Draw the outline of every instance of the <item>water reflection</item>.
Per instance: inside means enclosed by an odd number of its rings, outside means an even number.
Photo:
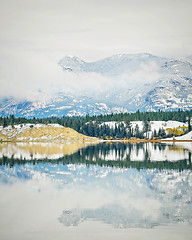
[[[75,142],[68,142],[64,144],[55,142],[46,142],[42,143],[36,142],[25,142],[27,143],[20,142],[17,142],[13,143],[1,143],[0,146],[0,158],[5,157],[9,158],[26,160],[41,159],[46,159],[44,158],[51,159],[57,159],[64,156],[72,154],[76,152],[80,149],[89,145],[91,143]]]
[[[6,151],[2,154],[0,170],[0,190],[1,194],[0,203],[0,226],[2,239],[25,239],[27,234],[30,239],[98,239],[89,229],[89,222],[94,222],[94,227],[100,234],[99,239],[127,239],[141,239],[144,233],[147,240],[146,232],[148,228],[154,233],[152,239],[173,239],[192,239],[192,180],[191,157],[191,145],[139,144],[119,144],[100,144],[83,147],[69,155],[63,155],[57,159],[47,159],[49,158],[24,160],[23,154],[21,159],[5,156]],[[138,229],[133,235],[129,236],[134,228]],[[146,231],[137,235],[137,231],[141,229]],[[122,230],[120,237],[117,233],[121,230]],[[171,233],[167,230],[172,226]],[[172,233],[177,233],[175,238]],[[134,156],[140,156],[137,160]],[[113,232],[111,236],[108,231]]]
[[[156,226],[163,225],[173,222],[174,223],[183,222],[187,222],[192,225],[192,218],[191,213],[192,209],[191,204],[187,207],[185,206],[176,210],[172,207],[173,208],[165,209],[161,208],[161,214],[153,214],[143,215],[143,209],[138,210],[133,206],[125,208],[119,205],[111,205],[103,206],[97,209],[80,209],[78,208],[70,210],[64,211],[58,219],[60,223],[61,223],[65,226],[76,226],[85,221],[100,221],[107,224],[110,224],[117,228],[152,228]]]
[[[25,164],[31,162],[34,164],[40,162],[61,163],[66,164],[70,163],[74,164],[74,163],[90,165],[90,164],[102,166],[121,167],[131,167],[139,169],[143,168],[172,169],[177,169],[181,170],[186,169],[191,169],[192,167],[191,163],[192,143],[173,144],[149,143],[138,143],[134,144],[128,143],[102,143],[93,145],[81,143],[60,144],[58,143],[24,143],[10,144],[0,144],[0,165],[9,165],[11,168],[15,164]]]
[[[15,190],[19,195],[12,200],[15,202],[21,193],[24,208],[28,207],[24,204],[26,197],[28,200],[28,193],[25,197],[25,192],[29,193],[29,189],[22,192],[19,191],[27,188],[35,189],[34,193],[30,191],[33,199],[43,198],[45,202],[55,200],[51,204],[47,206],[47,211],[55,205],[58,209],[56,219],[65,226],[78,226],[87,221],[99,221],[113,226],[117,228],[151,228],[172,223],[184,223],[192,224],[192,170],[185,170],[181,172],[176,170],[168,170],[146,169],[140,170],[129,168],[116,168],[95,166],[93,165],[88,167],[83,164],[79,165],[69,164],[65,165],[61,164],[54,165],[46,163],[36,165],[28,164],[17,167],[0,169],[0,182],[6,184],[8,189],[16,184],[17,188]],[[40,205],[38,211],[39,216],[42,210]],[[31,182],[30,186],[27,182]],[[11,199],[7,200],[12,202]]]

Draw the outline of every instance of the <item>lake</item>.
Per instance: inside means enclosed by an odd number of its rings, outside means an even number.
[[[160,143],[133,143],[100,143],[95,145],[80,143],[0,143],[0,240],[20,239],[58,239],[72,239],[101,239],[105,240],[112,239],[155,239],[159,240],[172,239],[177,240],[192,239],[192,166],[191,162],[192,148],[192,142]]]

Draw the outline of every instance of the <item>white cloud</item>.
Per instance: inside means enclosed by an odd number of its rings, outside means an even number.
[[[29,53],[18,53],[17,57],[12,53],[3,57],[4,60],[0,74],[1,83],[0,94],[1,97],[13,96],[19,99],[38,100],[42,98],[49,98],[57,92],[73,93],[73,95],[84,94],[90,96],[98,96],[104,92],[133,87],[139,84],[154,82],[159,78],[158,67],[155,62],[152,61],[147,64],[142,63],[138,68],[138,69],[127,72],[126,71],[114,77],[114,76],[107,77],[97,73],[92,72],[88,73],[84,72],[75,73],[71,72],[64,72],[57,62],[51,60],[42,53],[31,52]]]
[[[58,88],[66,90],[70,88],[86,91],[86,89],[94,88],[96,90],[101,89],[101,87],[114,86],[109,80],[95,74],[90,74],[88,77],[82,74],[77,77],[71,74],[64,74],[57,65],[58,60],[67,55],[71,54],[79,57],[85,60],[92,61],[116,54],[121,53],[130,53],[149,52],[158,55],[179,56],[191,54],[192,29],[190,25],[192,1],[188,0],[182,1],[178,0],[174,1],[170,0],[166,1],[138,0],[133,1],[129,0],[102,0],[95,1],[91,0],[59,0],[55,1],[51,0],[32,1],[28,0],[2,0],[0,6],[0,96],[12,95],[33,97],[34,92],[38,92],[38,89],[45,89],[47,94],[51,93]],[[150,66],[144,67],[131,77],[138,79],[144,73],[150,72],[151,79],[156,77]]]

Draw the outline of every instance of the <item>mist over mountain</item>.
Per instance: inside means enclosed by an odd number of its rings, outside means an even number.
[[[135,111],[139,109],[143,111],[174,110],[180,109],[187,110],[191,109],[192,105],[192,64],[189,57],[186,59],[171,59],[159,57],[146,53],[140,54],[121,54],[110,57],[94,62],[86,62],[74,56],[67,56],[60,60],[58,64],[58,69],[59,75],[55,75],[54,79],[47,81],[47,84],[36,86],[37,91],[34,94],[38,95],[38,98],[25,97],[24,100],[8,96],[3,98],[0,102],[0,112],[2,116],[13,114],[17,116],[25,116],[30,117],[35,116],[40,117],[57,116],[59,117],[65,115],[71,116],[75,115],[116,113],[130,111]]]

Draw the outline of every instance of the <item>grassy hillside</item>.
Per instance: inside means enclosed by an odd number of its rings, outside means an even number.
[[[42,124],[19,124],[21,125],[8,126],[4,128],[0,128],[0,139],[3,141],[56,141],[91,141],[96,140],[96,138],[88,137],[84,135],[79,133],[73,129],[64,127],[58,124],[46,124],[48,125]]]

